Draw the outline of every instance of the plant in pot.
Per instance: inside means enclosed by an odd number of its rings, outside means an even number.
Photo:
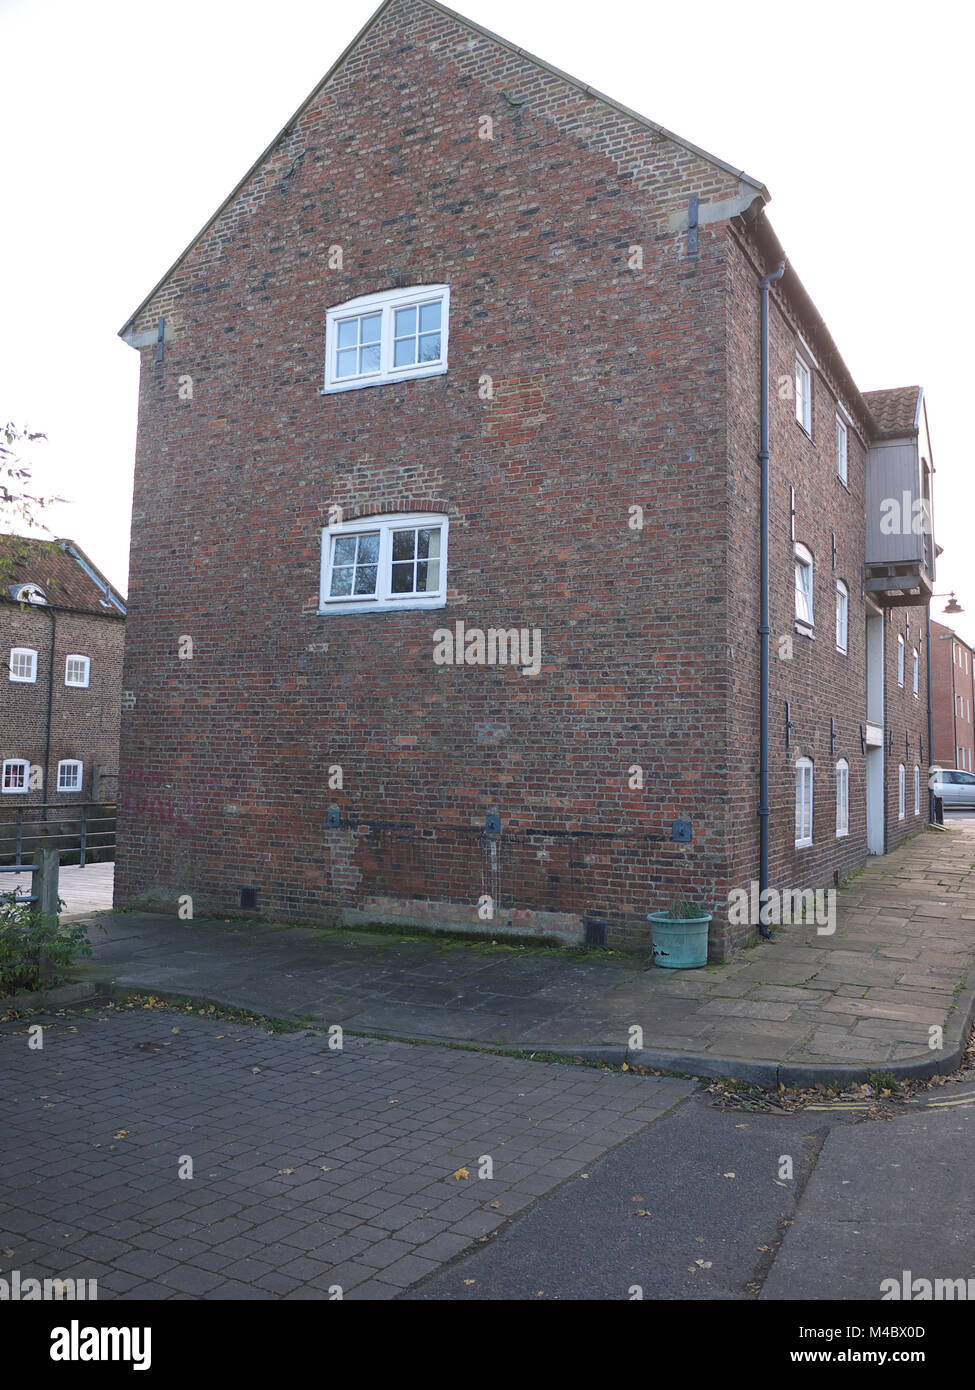
[[[709,926],[713,916],[700,905],[677,894],[666,910],[648,914],[648,919],[652,925],[652,958],[656,966],[672,969],[697,969],[707,964]]]

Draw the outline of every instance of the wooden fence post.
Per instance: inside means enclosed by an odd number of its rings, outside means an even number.
[[[32,906],[40,915],[42,933],[38,954],[38,984],[43,990],[49,971],[49,956],[46,941],[47,933],[58,926],[59,888],[59,851],[51,849],[39,849],[33,854],[32,893],[36,900]]]

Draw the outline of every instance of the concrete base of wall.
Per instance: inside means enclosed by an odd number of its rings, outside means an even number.
[[[371,897],[365,899],[361,907],[343,909],[340,915],[341,925],[358,926],[380,923],[394,926],[482,935],[489,939],[508,937],[530,937],[566,946],[579,946],[585,944],[585,931],[582,919],[576,914],[549,913],[524,909],[500,910],[493,919],[481,920],[469,905]]]

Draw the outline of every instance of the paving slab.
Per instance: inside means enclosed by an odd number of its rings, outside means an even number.
[[[745,1061],[810,1068],[809,1080],[828,1067],[853,1067],[859,1075],[890,1062],[893,1045],[901,1075],[948,1071],[954,1066],[975,1013],[975,820],[961,819],[944,832],[925,831],[860,872],[837,892],[837,930],[828,936],[806,925],[785,927],[729,962],[693,971],[666,971],[636,956],[468,942],[413,933],[282,926],[250,920],[185,922],[159,914],[101,912],[91,916],[94,957],[84,971],[104,988],[190,997],[326,1027],[335,1024],[358,1033],[528,1051],[625,1055],[663,1069],[687,1070],[695,1058],[707,1058],[706,1074],[746,1074]],[[924,1041],[932,1028],[943,1028],[943,1047],[931,1050]],[[866,1027],[877,1020],[897,1025],[888,1029]]]

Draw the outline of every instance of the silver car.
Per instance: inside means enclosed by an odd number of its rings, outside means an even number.
[[[975,808],[975,774],[958,769],[949,770],[939,769],[932,769],[930,779],[931,788],[935,796],[941,798],[945,808]]]

